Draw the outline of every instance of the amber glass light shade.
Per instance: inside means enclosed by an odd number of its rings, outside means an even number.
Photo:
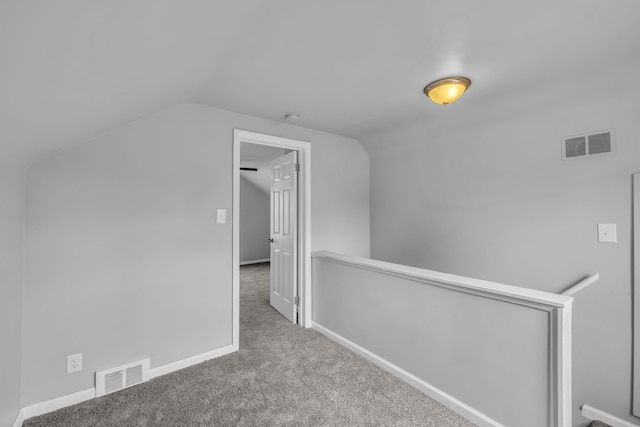
[[[447,78],[439,79],[427,85],[424,89],[424,93],[435,103],[445,105],[449,104],[459,99],[470,85],[471,81],[464,77],[449,77]]]

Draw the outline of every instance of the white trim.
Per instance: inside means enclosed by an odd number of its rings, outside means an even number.
[[[96,388],[93,388],[30,405],[22,409],[19,413],[14,423],[14,427],[20,427],[24,420],[51,412],[89,400],[96,398]],[[151,379],[212,359],[231,353],[235,350],[233,345],[228,345],[217,349],[184,359],[154,368],[149,370],[149,379]]]
[[[564,308],[572,304],[573,298],[568,296],[530,289],[445,273],[359,257],[334,253],[325,251],[317,251],[313,253],[313,258],[326,260],[406,279],[470,294],[478,295],[493,299],[507,301],[521,305],[551,311],[557,308]]]
[[[239,266],[248,265],[262,263],[270,262],[270,259],[261,259],[259,260],[245,261],[239,262]]]
[[[588,419],[593,420],[597,420],[605,423],[613,427],[638,427],[640,424],[635,424],[610,414],[586,404],[583,404],[580,409],[583,416]]]
[[[428,396],[451,409],[455,412],[482,427],[503,427],[503,425],[454,397],[435,387],[418,377],[351,341],[313,321],[312,327],[322,334],[375,364],[386,371],[416,388]]]
[[[89,389],[73,393],[46,401],[33,404],[22,409],[23,417],[25,420],[30,418],[48,413],[95,398],[95,388],[91,388]]]
[[[240,179],[239,169],[240,165],[240,145],[238,131],[234,129],[232,172],[232,345],[235,351],[239,349],[239,253],[239,207],[240,203],[239,199]]]
[[[460,276],[358,257],[321,251],[313,253],[313,259],[345,265],[387,275],[480,297],[487,298],[547,312],[549,317],[549,425],[556,427],[568,427],[572,425],[571,355],[571,345],[572,297]]]
[[[197,355],[161,366],[150,369],[149,374],[149,380],[178,370],[183,369],[202,362],[229,354],[235,351],[234,346],[232,345],[228,345],[221,348]]]
[[[633,333],[632,340],[632,370],[633,374],[632,383],[632,415],[640,418],[640,173],[632,173],[632,192],[633,196],[632,205],[632,257],[633,276],[632,279],[632,317],[633,321],[632,328]]]
[[[13,427],[22,427],[23,423],[25,419],[24,414],[24,409],[21,409],[18,413],[13,424]]]
[[[563,292],[562,291],[562,295],[571,296],[575,295],[578,292],[582,290],[590,285],[599,279],[599,274],[597,271],[596,273],[584,279],[578,283],[572,286]]]
[[[551,377],[549,383],[551,387],[550,394],[555,400],[552,405],[550,413],[551,417],[551,425],[555,425],[563,427],[568,427],[572,426],[572,417],[573,413],[572,402],[572,303],[565,307],[556,309],[550,314],[551,328],[555,330],[555,344],[551,339],[550,352],[550,357],[552,365],[550,372]]]
[[[307,142],[275,136],[236,129],[234,129],[233,150],[233,236],[232,275],[233,279],[232,302],[233,306],[232,335],[232,342],[237,350],[239,346],[239,188],[240,146],[242,142],[295,150],[299,152],[298,160],[300,165],[299,180],[299,218],[298,225],[301,232],[299,236],[299,257],[300,297],[301,301],[299,319],[301,326],[311,327],[312,323],[311,255],[311,144]]]

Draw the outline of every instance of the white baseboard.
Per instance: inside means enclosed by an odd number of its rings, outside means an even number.
[[[259,259],[261,260],[243,261],[239,262],[239,265],[243,266],[244,265],[256,264],[261,263],[265,263],[270,262],[270,259]]]
[[[231,345],[229,345],[224,347],[204,353],[184,359],[164,365],[150,369],[149,374],[151,379],[182,369],[186,368],[190,366],[234,352],[236,349]]]
[[[23,419],[27,419],[44,414],[89,400],[95,398],[95,388],[91,388],[89,389],[73,393],[46,401],[33,404],[22,409]]]
[[[598,409],[584,403],[580,409],[583,416],[588,419],[601,421],[613,427],[638,427],[640,424],[635,424],[631,422],[627,421]]]
[[[369,360],[383,369],[416,388],[428,396],[451,409],[462,416],[482,427],[504,427],[504,426],[477,410],[412,374],[394,364],[332,331],[314,322],[313,321],[312,327],[319,332],[354,352]]]
[[[24,421],[29,418],[45,414],[51,412],[92,399],[96,397],[96,389],[92,388],[64,396],[30,405],[21,409],[14,423],[13,427],[21,427]],[[190,366],[234,352],[238,349],[232,345],[229,345],[224,347],[181,360],[157,367],[149,370],[149,375],[150,379],[158,377]]]
[[[23,423],[25,419],[24,415],[24,411],[22,408],[18,413],[15,420],[13,424],[13,427],[22,427]]]

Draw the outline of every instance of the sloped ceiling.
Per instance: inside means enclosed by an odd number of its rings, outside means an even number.
[[[542,90],[551,95],[565,82],[591,76],[590,83],[611,70],[640,65],[640,4],[637,0],[495,1],[459,0],[328,0],[318,1],[296,0],[121,0],[99,1],[73,0],[5,0],[0,3],[0,145],[2,155],[29,160],[88,138],[176,103],[194,102],[279,121],[288,111],[300,114],[299,125],[358,138],[414,121],[437,120],[440,114],[461,109],[482,117],[488,103],[519,99]],[[445,108],[431,104],[421,92],[427,82],[456,73],[472,78],[472,87],[460,102]],[[621,86],[624,82],[602,83]]]

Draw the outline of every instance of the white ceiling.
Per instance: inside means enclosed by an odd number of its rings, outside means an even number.
[[[536,1],[418,0],[241,0],[121,0],[99,1],[75,0],[3,0],[0,4],[0,141],[3,154],[27,159],[87,139],[109,129],[180,102],[195,102],[279,121],[288,111],[300,114],[298,125],[328,131],[361,139],[371,133],[417,121],[436,121],[447,111],[465,110],[481,117],[490,105],[546,90],[550,96],[564,82],[575,76],[581,81],[594,82],[614,69],[640,68],[640,2],[636,0],[540,0]],[[421,92],[427,82],[456,73],[472,79],[471,90],[457,103],[446,108],[430,103]],[[607,80],[602,87],[625,84]],[[552,98],[539,96],[542,102]]]
[[[259,169],[256,171],[241,171],[240,175],[246,179],[258,188],[265,193],[269,193],[271,181],[270,172],[270,161],[285,155],[285,149],[249,143],[242,143],[240,149],[240,167],[252,168]]]

